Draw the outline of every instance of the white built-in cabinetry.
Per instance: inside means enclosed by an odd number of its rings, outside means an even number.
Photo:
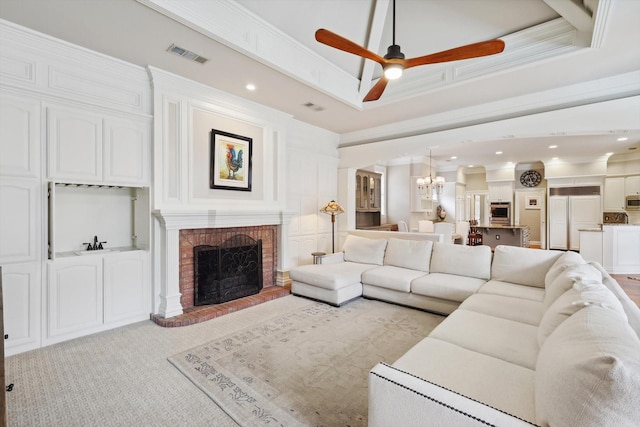
[[[145,319],[152,310],[150,279],[150,227],[151,101],[149,79],[145,69],[63,43],[5,21],[0,23],[3,39],[0,45],[0,58],[10,66],[1,68],[0,79],[0,262],[2,268],[4,296],[5,353],[11,355],[67,339]],[[108,242],[109,252],[78,255],[95,235]]]
[[[4,295],[4,331],[8,338],[5,343],[5,351],[7,355],[40,347],[40,309],[41,305],[43,248],[42,239],[42,216],[41,145],[41,109],[39,100],[25,95],[18,96],[0,89],[0,265],[2,265]]]
[[[47,107],[47,114],[49,149],[48,170],[50,179],[74,182],[93,182],[134,185],[148,185],[149,177],[150,150],[149,125],[148,120],[115,118],[107,115],[91,113],[77,109],[58,107]]]
[[[608,272],[616,274],[634,274],[640,272],[640,225],[603,225],[603,240],[602,244],[603,248],[603,266]]]
[[[44,344],[50,344],[61,341],[148,318],[149,312],[148,296],[150,292],[148,276],[148,254],[144,251],[127,251],[125,252],[109,252],[59,258],[48,263],[48,290],[47,294],[48,324]]]
[[[625,209],[625,177],[613,177],[611,178],[606,178],[604,182],[604,211],[620,211]]]
[[[629,176],[625,178],[625,194],[628,195],[640,195],[640,175],[636,175],[634,176]]]
[[[492,182],[488,184],[489,190],[489,202],[507,202],[512,203],[513,201],[514,185],[513,181],[506,181],[504,182]]]

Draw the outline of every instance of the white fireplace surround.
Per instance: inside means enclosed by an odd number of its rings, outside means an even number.
[[[278,279],[276,284],[284,286],[283,273],[285,269],[285,263],[288,258],[287,251],[287,226],[296,212],[279,210],[169,210],[160,209],[152,212],[153,216],[157,218],[159,227],[153,227],[156,231],[155,247],[155,265],[156,283],[160,283],[159,295],[159,304],[155,304],[157,314],[165,318],[173,317],[184,313],[180,302],[181,294],[179,290],[179,263],[180,259],[179,232],[183,229],[227,228],[272,225],[278,225],[277,260]]]

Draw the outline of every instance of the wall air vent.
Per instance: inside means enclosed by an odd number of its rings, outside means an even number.
[[[209,60],[195,53],[175,45],[176,44],[172,44],[167,50],[167,51],[183,57],[189,60],[203,64]]]

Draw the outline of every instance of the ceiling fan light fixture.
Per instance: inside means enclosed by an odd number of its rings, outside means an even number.
[[[403,72],[403,68],[401,64],[389,64],[384,67],[384,75],[388,80],[392,80],[397,79],[402,76]]]

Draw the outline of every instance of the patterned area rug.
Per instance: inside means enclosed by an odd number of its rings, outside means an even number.
[[[265,424],[280,426],[367,426],[367,378],[369,370],[380,361],[393,362],[424,337],[442,321],[443,317],[382,302],[360,299],[339,308],[313,302],[297,310],[268,319],[254,326],[170,357],[169,361],[214,401],[241,426]]]

